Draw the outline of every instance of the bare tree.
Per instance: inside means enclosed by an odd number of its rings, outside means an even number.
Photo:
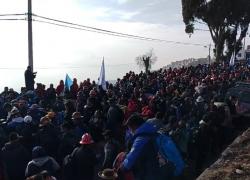
[[[157,58],[154,53],[153,49],[151,49],[151,50],[143,55],[141,55],[137,57],[136,56],[135,62],[136,60],[137,66],[138,64],[140,68],[145,68],[145,72],[148,73],[152,66],[157,60]]]

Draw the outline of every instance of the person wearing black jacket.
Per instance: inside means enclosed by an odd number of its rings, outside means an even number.
[[[2,150],[2,154],[3,162],[5,163],[6,167],[6,169],[9,180],[19,180],[24,179],[25,176],[24,175],[25,169],[30,157],[30,154],[29,154],[27,149],[19,142],[19,137],[17,133],[14,132],[10,134],[9,138],[10,142],[6,143]]]
[[[25,81],[26,89],[29,90],[34,90],[34,85],[35,81],[34,80],[36,76],[36,73],[33,73],[30,66],[28,66],[25,72]]]
[[[87,133],[86,133],[82,136],[82,140],[79,142],[81,146],[74,149],[74,150],[71,155],[74,166],[75,167],[71,175],[71,179],[78,180],[93,180],[95,176],[94,172],[95,166],[97,163],[96,155],[91,147],[91,146],[94,142],[92,139],[91,135]]]

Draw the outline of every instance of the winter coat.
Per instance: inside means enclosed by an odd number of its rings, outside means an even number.
[[[82,146],[75,149],[72,154],[72,158],[75,165],[75,170],[73,174],[72,175],[72,179],[77,180],[93,180],[95,175],[94,174],[95,166],[97,162],[95,154],[91,148]]]
[[[115,129],[121,125],[123,121],[124,115],[122,110],[116,105],[112,106],[111,106],[108,111],[107,116],[107,123],[106,128],[112,130],[114,133],[115,131]]]
[[[56,156],[59,143],[58,131],[57,130],[53,125],[49,124],[48,125],[40,127],[39,132],[38,130],[37,136],[38,144],[45,148],[46,152],[50,155],[54,157]]]
[[[41,172],[42,171],[47,170],[50,175],[55,176],[57,172],[60,168],[59,164],[56,162],[54,158],[47,156],[43,156],[45,157],[42,157],[34,159],[28,163],[28,164],[25,171],[25,177],[29,177]]]
[[[25,169],[30,157],[30,155],[25,147],[18,142],[19,141],[16,141],[12,142],[6,143],[2,150],[2,157],[4,162],[6,166],[6,170],[9,178],[9,180],[13,180],[24,179],[24,175]]]
[[[152,138],[156,133],[156,129],[152,124],[148,123],[144,123],[137,129],[132,139],[132,146],[124,161],[123,161],[121,170],[124,172],[132,170],[133,171],[136,178],[136,179],[141,180],[150,180],[155,179],[159,180],[160,178],[159,176],[158,178],[159,172],[159,166],[157,156],[158,151],[155,146],[154,143],[154,138]]]
[[[59,159],[62,160],[64,159],[64,157],[72,152],[78,143],[79,140],[77,136],[71,131],[70,132],[64,133],[62,136],[58,150]]]

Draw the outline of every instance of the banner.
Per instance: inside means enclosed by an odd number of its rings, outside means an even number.
[[[103,90],[107,90],[106,86],[105,73],[104,58],[103,59],[101,68],[100,75],[98,81],[98,85],[102,87]]]

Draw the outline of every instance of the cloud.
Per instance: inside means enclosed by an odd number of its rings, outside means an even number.
[[[118,4],[124,4],[130,1],[131,0],[117,0]]]
[[[34,62],[35,70],[38,70],[37,82],[43,82],[47,84],[51,82],[55,83],[64,78],[66,72],[72,76],[82,80],[88,77],[96,80],[99,74],[101,61],[103,56],[105,57],[107,79],[114,79],[122,76],[129,70],[140,71],[135,64],[134,58],[139,55],[144,53],[153,47],[159,59],[153,68],[158,68],[167,64],[174,60],[178,60],[191,57],[206,57],[208,53],[207,49],[201,47],[185,46],[163,43],[143,41],[117,37],[66,28],[34,22],[33,26],[34,50]],[[33,0],[33,13],[72,22],[119,32],[155,38],[188,42],[201,43],[207,43],[211,40],[209,34],[202,32],[198,32],[193,35],[191,39],[185,34],[180,12],[181,8],[179,1],[167,0],[162,1],[156,0],[137,0],[120,3],[110,0],[105,1],[99,0]],[[22,69],[13,71],[8,70],[0,72],[1,76],[11,73],[8,77],[0,82],[0,88],[6,85],[18,87],[24,85],[23,73],[28,61],[27,38],[27,22],[1,22],[0,45],[1,50],[0,59],[0,67],[13,67]],[[19,0],[0,0],[4,2],[0,6],[1,13],[13,13],[26,12],[27,4]],[[40,69],[46,67],[49,69]]]

